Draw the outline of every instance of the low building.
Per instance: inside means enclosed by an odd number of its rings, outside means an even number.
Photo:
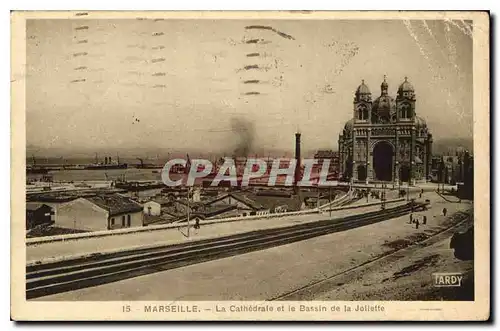
[[[69,202],[83,197],[108,194],[122,194],[127,193],[123,190],[112,189],[106,188],[93,188],[89,189],[80,189],[57,191],[52,191],[29,193],[26,194],[26,198],[27,202],[32,203],[39,203],[44,204],[49,206],[53,209],[54,215],[54,220],[57,219],[58,211],[59,207]]]
[[[239,216],[247,216],[254,215],[258,212],[269,212],[269,209],[257,202],[253,199],[248,197],[247,194],[241,193],[227,193],[229,194],[224,194],[206,203],[207,206],[234,206],[238,211]]]
[[[158,202],[154,200],[150,200],[145,203],[143,203],[143,211],[144,215],[151,216],[157,216],[161,215],[161,204]]]
[[[52,207],[46,204],[30,202],[26,202],[26,230],[29,230],[37,226],[42,225],[49,225],[54,223],[54,212]]]
[[[60,206],[58,212],[55,222],[57,227],[79,230],[90,231],[109,230],[122,228],[137,227],[143,226],[143,206],[124,196],[117,194],[110,194],[106,195],[99,195],[79,198]]]
[[[143,211],[144,215],[153,216],[158,216],[162,214],[162,209],[167,207],[172,204],[171,200],[167,198],[156,198],[154,199],[143,203]]]
[[[234,192],[227,194],[225,194],[205,204],[212,206],[234,206],[236,211],[237,211],[239,216],[264,215],[270,213],[275,213],[299,211],[305,208],[304,200],[301,197],[289,192],[271,191],[264,190],[266,191],[252,192],[248,191],[244,192]]]

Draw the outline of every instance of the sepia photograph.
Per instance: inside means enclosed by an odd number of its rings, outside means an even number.
[[[12,12],[11,16],[13,53],[16,46],[18,57],[12,61],[12,193],[12,290],[20,319],[106,319],[258,320],[489,319],[489,179],[489,16],[487,12],[218,12]],[[46,316],[40,307],[55,307]]]

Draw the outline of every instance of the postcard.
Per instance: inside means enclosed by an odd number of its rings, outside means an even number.
[[[11,318],[17,321],[244,321],[486,321],[490,317],[489,12],[316,12],[312,11],[240,12],[189,12],[12,11],[11,16],[12,39],[11,90],[12,105],[11,224]]]

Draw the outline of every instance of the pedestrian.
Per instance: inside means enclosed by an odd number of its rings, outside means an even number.
[[[443,214],[445,217],[447,213],[447,209],[445,208],[443,208]]]
[[[415,224],[416,225],[416,229],[418,229],[419,225],[419,221],[420,220],[416,219]]]
[[[413,222],[413,216],[414,215],[410,214],[410,219],[409,224],[412,224]]]
[[[427,218],[425,214],[423,217],[423,224],[426,224],[427,220]]]
[[[196,218],[195,224],[194,227],[196,229],[200,229],[200,222],[199,218]]]

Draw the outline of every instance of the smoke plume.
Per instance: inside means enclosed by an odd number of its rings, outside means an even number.
[[[243,156],[247,157],[252,147],[254,139],[254,133],[255,129],[254,127],[254,123],[247,120],[243,118],[237,118],[233,117],[231,120],[231,126],[232,130],[237,136],[236,141],[237,145],[233,152],[234,156]]]

